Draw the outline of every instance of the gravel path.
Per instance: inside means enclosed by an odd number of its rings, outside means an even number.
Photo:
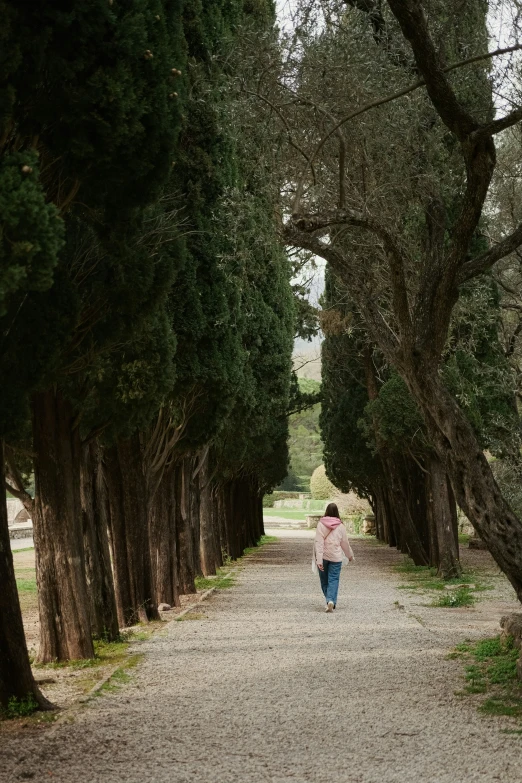
[[[235,587],[214,597],[200,608],[205,618],[171,624],[139,649],[147,655],[126,687],[93,700],[77,714],[74,722],[20,737],[6,735],[0,739],[0,781],[27,779],[68,783],[335,783],[457,783],[522,779],[521,737],[501,732],[510,722],[481,716],[473,700],[453,695],[462,685],[462,662],[446,660],[447,650],[459,641],[497,631],[500,606],[484,605],[484,610],[445,610],[414,606],[404,591],[397,590],[398,576],[389,566],[401,559],[396,552],[360,539],[354,542],[356,565],[343,570],[338,610],[330,616],[324,613],[318,582],[310,571],[311,541],[294,533],[252,555]]]

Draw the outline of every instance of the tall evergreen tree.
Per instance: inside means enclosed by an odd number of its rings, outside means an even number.
[[[13,53],[5,88],[12,104],[3,139],[7,148],[35,148],[42,164],[42,186],[47,200],[55,203],[67,220],[66,245],[55,270],[53,287],[46,293],[25,296],[16,312],[22,328],[8,332],[8,356],[24,345],[26,361],[39,368],[38,389],[32,397],[36,481],[35,530],[41,623],[40,659],[92,656],[92,643],[88,619],[81,535],[78,414],[69,390],[70,378],[116,341],[130,320],[143,318],[154,292],[155,264],[135,242],[143,224],[142,209],[157,197],[170,172],[179,119],[176,85],[183,56],[180,1],[135,1],[130,8],[99,2],[75,3],[65,12],[53,5],[26,4],[8,9],[13,22],[6,36]],[[75,564],[64,572],[62,562]]]

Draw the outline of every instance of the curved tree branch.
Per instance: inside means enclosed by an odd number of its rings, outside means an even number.
[[[405,37],[410,43],[417,66],[424,79],[427,91],[432,102],[445,125],[462,141],[479,126],[478,121],[466,110],[458,99],[450,83],[445,74],[445,70],[428,29],[427,21],[421,3],[417,0],[387,0],[393,14],[397,20]]]
[[[351,268],[349,261],[341,252],[327,244],[308,230],[301,227],[299,219],[296,223],[292,221],[282,226],[281,235],[286,244],[308,250],[328,262],[333,272],[343,280],[343,284],[349,287],[353,292],[358,304],[364,311],[366,322],[374,340],[379,346],[389,361],[396,364],[399,360],[399,341],[380,311],[372,286],[365,283],[360,274],[360,269]]]
[[[485,272],[498,261],[515,251],[522,243],[522,223],[517,228],[517,229],[483,254],[465,263],[461,268],[458,275],[458,283],[459,285]]]

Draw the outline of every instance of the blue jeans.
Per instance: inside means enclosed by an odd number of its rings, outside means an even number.
[[[319,573],[321,588],[327,603],[331,601],[336,605],[342,564],[341,562],[334,562],[323,560],[324,572],[319,569]]]

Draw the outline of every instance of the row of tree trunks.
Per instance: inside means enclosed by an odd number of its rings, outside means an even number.
[[[143,469],[142,451],[139,437],[137,433],[131,438],[118,441],[116,445],[105,450],[104,455],[105,471],[109,497],[110,535],[114,573],[116,600],[120,628],[159,618],[153,595],[151,559],[150,555],[148,514],[145,477]]]
[[[199,560],[199,539],[198,535],[199,523],[199,485],[193,480],[194,460],[190,457],[185,457],[176,469],[176,506],[177,510],[176,523],[178,568],[180,593],[191,594],[196,593],[195,578],[200,573]]]
[[[218,489],[218,500],[217,507],[220,518],[220,527],[225,552],[233,559],[240,557],[245,548],[255,546],[263,534],[264,530],[263,524],[262,495],[251,477],[242,477],[221,485]]]
[[[50,709],[51,705],[39,691],[33,677],[29,659],[18,596],[12,555],[9,537],[4,476],[4,442],[0,440],[0,708],[6,709],[11,699],[26,700],[32,697],[41,709]]]
[[[189,455],[167,469],[153,498],[147,498],[142,445],[138,434],[102,449],[95,440],[81,444],[74,408],[58,390],[51,389],[33,396],[33,433],[36,494],[34,505],[34,531],[40,619],[39,661],[46,662],[94,657],[93,637],[117,639],[120,628],[158,618],[158,604],[180,605],[180,593],[195,593],[195,578],[200,574],[214,574],[226,556],[235,559],[258,541],[263,531],[261,494],[253,481],[245,477],[217,487],[213,482],[208,450]]]
[[[424,366],[413,366],[413,362],[408,366],[402,367],[401,372],[422,412],[430,438],[451,481],[453,492],[460,507],[471,522],[478,535],[486,544],[490,552],[515,589],[518,597],[522,602],[522,521],[518,519],[502,495],[478,441],[465,415],[443,385],[437,373]]]
[[[394,523],[392,516],[392,509],[389,496],[390,489],[384,484],[378,484],[374,487],[372,507],[374,512],[376,523],[376,532],[377,538],[393,547],[397,546],[397,541],[395,536]]]
[[[198,477],[199,483],[199,526],[200,532],[199,555],[202,574],[206,576],[216,573],[217,568],[223,565],[223,551],[220,534],[217,503],[217,493],[211,482],[211,473],[208,452],[203,458]]]
[[[459,558],[456,502],[449,481],[443,466],[434,452],[424,460],[425,466],[412,459],[381,450],[381,458],[384,481],[374,488],[374,508],[376,516],[377,536],[382,540],[410,555],[416,565],[431,565],[437,568],[439,575],[446,579],[459,577],[461,573]]]
[[[35,483],[35,496],[33,525],[40,622],[40,640],[38,661],[46,662],[93,657],[94,653],[90,621],[83,541],[80,478],[81,445],[73,408],[58,390],[51,389],[33,395],[33,436]]]
[[[431,565],[437,567],[439,575],[446,579],[460,576],[456,503],[445,468],[438,454],[433,451],[426,453],[421,460],[391,451],[380,439],[377,422],[374,422],[375,434],[380,459],[382,480],[373,490],[376,513],[377,533],[384,541],[410,555],[416,565]],[[379,396],[375,371],[369,350],[365,354],[365,375],[369,400],[374,400]],[[435,427],[428,427],[428,431],[435,434]],[[410,381],[410,390],[415,394]]]
[[[389,489],[388,493],[389,507],[391,511],[390,519],[393,526],[396,545],[402,552],[409,554],[416,565],[429,565],[429,553],[426,546],[425,526],[426,520],[426,508],[423,482],[419,477],[419,467],[412,461],[386,451],[381,456]]]

